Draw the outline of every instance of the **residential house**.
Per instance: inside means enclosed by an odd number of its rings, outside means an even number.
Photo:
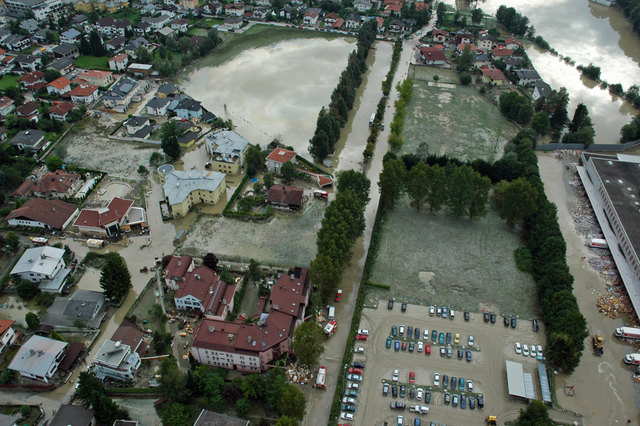
[[[174,34],[175,32],[175,31],[168,27],[163,27],[155,32],[158,34],[165,37],[168,37]]]
[[[18,118],[24,118],[34,123],[39,123],[39,107],[36,102],[30,101],[16,108],[15,113]]]
[[[492,50],[492,57],[495,59],[501,59],[505,58],[510,57],[514,54],[514,51],[505,47],[501,45],[496,47]]]
[[[303,189],[301,188],[284,185],[278,184],[280,185],[273,185],[269,190],[267,197],[267,202],[272,206],[276,208],[287,210],[297,211],[301,209],[303,202]]]
[[[163,165],[158,170],[163,188],[164,198],[171,212],[174,217],[181,217],[185,216],[193,205],[204,203],[212,205],[217,204],[225,189],[224,181],[226,174],[214,171],[200,171],[196,170],[182,171],[174,170],[172,166],[168,165]]]
[[[381,17],[375,17],[377,24],[377,33],[379,34],[383,34],[385,30],[384,23],[385,22],[383,18]]]
[[[102,380],[109,379],[124,381],[132,381],[136,375],[141,364],[141,359],[139,354],[128,345],[121,342],[108,339],[103,344],[96,354],[92,363],[93,371],[97,378]]]
[[[39,130],[32,129],[28,130],[24,130],[17,133],[9,142],[9,143],[17,148],[22,152],[26,154],[39,154],[45,143],[45,138],[44,140],[45,133]]]
[[[31,55],[27,55],[21,54],[17,55],[15,61],[21,69],[25,71],[29,71],[34,72],[42,66],[42,62],[41,58]]]
[[[147,39],[143,37],[139,37],[131,40],[124,46],[124,51],[127,55],[131,56],[136,57],[136,51],[139,47],[143,47],[148,51],[153,47]]]
[[[71,91],[71,83],[66,77],[60,77],[46,85],[46,87],[49,94],[56,94],[61,96]]]
[[[405,31],[405,23],[397,19],[394,19],[389,22],[389,32],[394,33],[401,33]]]
[[[176,31],[177,32],[187,32],[188,28],[188,21],[184,19],[175,19],[170,22],[170,28]]]
[[[476,44],[479,49],[485,52],[491,51],[498,43],[496,37],[495,37],[487,32],[483,32],[477,37]]]
[[[243,419],[226,414],[218,413],[203,409],[200,413],[193,426],[211,426],[215,425],[236,426],[249,426],[250,422],[249,420]]]
[[[243,3],[239,2],[241,3],[233,3],[225,5],[225,14],[228,15],[241,17],[244,16],[245,11],[245,7]]]
[[[40,322],[55,327],[61,326],[66,327],[72,327],[77,326],[78,321],[82,322],[83,327],[94,329],[99,328],[106,315],[105,296],[102,292],[78,289],[69,297],[57,297]]]
[[[104,71],[96,70],[90,69],[92,70],[86,70],[78,73],[77,76],[78,79],[83,80],[90,85],[94,85],[100,87],[106,87],[113,82],[113,73],[109,71]]]
[[[456,45],[456,53],[461,54],[462,54],[467,46],[469,46],[470,52],[475,53],[477,50],[476,44],[472,43],[469,44],[463,43]]]
[[[286,20],[290,20],[292,16],[295,12],[295,10],[293,7],[289,6],[286,6],[282,8],[279,13],[279,16],[285,18]]]
[[[262,6],[267,8],[271,8],[272,4],[271,0],[256,0],[255,3],[258,6]]]
[[[523,43],[518,40],[514,38],[510,37],[506,39],[504,44],[506,48],[515,51],[519,49],[523,48]]]
[[[172,84],[168,83],[163,83],[165,84],[160,85],[156,92],[156,96],[159,98],[166,98],[174,95],[179,93],[179,91],[178,87]]]
[[[8,367],[11,370],[18,372],[21,376],[48,383],[50,382],[57,370],[60,363],[66,352],[68,343],[36,335],[33,335],[29,340],[22,345],[12,360]]]
[[[36,32],[39,28],[39,24],[37,20],[30,18],[32,19],[20,20],[19,23],[19,28],[24,30],[28,32],[28,33],[32,33]]]
[[[148,84],[147,80],[136,80],[126,77],[121,79],[113,85],[109,91],[105,93],[102,97],[105,107],[120,112],[125,112],[128,108],[134,97],[144,92]]]
[[[174,296],[175,307],[179,310],[198,310],[208,318],[213,319],[224,320],[228,313],[232,311],[234,302],[234,297],[236,286],[229,284],[222,280],[218,274],[206,266],[197,266],[192,271],[187,273],[184,280],[178,283],[178,289]]]
[[[208,168],[231,175],[237,174],[243,166],[247,151],[249,146],[249,142],[233,130],[222,130],[207,134],[206,139],[206,149],[210,157]]]
[[[438,66],[446,64],[446,56],[443,50],[439,48],[433,47],[419,47],[420,55],[420,60],[424,62],[427,65],[434,65]]]
[[[403,0],[385,0],[383,10],[380,15],[387,16],[395,16],[399,17],[401,15],[402,9],[404,2]]]
[[[35,43],[44,43],[46,42],[48,38],[53,36],[53,32],[49,29],[47,28],[43,28],[45,29],[40,29],[34,32],[30,33],[31,34],[30,36],[34,42]]]
[[[443,43],[443,44],[447,42],[449,37],[449,33],[442,29],[436,28],[431,31],[431,41],[439,43]]]
[[[124,37],[127,30],[131,30],[131,22],[127,19],[117,19],[110,15],[96,21],[94,25],[96,30],[102,34],[106,36],[114,36],[118,35]]]
[[[337,31],[342,29],[342,28],[344,24],[344,19],[342,18],[338,18],[334,24],[333,23],[332,29]]]
[[[51,421],[47,426],[92,426],[95,424],[94,419],[94,411],[90,409],[86,408],[82,405],[74,405],[62,404]]]
[[[0,142],[4,142],[6,141],[8,136],[7,135],[7,129],[4,127],[0,127]]]
[[[181,8],[187,10],[191,10],[196,9],[199,5],[199,4],[198,0],[180,0],[180,4]]]
[[[30,38],[26,36],[20,35],[12,34],[6,38],[3,43],[7,48],[9,50],[17,52],[24,50],[31,46],[32,42]]]
[[[489,84],[493,84],[499,86],[509,83],[507,79],[500,69],[492,67],[481,67],[480,70],[482,74],[482,78],[483,82]]]
[[[85,25],[89,24],[89,21],[87,16],[83,14],[78,14],[71,18],[71,22],[74,28],[80,28],[86,31]]]
[[[221,15],[223,11],[222,4],[218,1],[213,1],[204,5],[203,8],[204,13],[211,15]]]
[[[60,42],[63,43],[74,44],[80,42],[81,33],[77,30],[73,28],[70,29],[66,31],[65,31],[60,34]]]
[[[130,346],[133,351],[137,352],[141,356],[145,354],[148,346],[144,339],[146,334],[135,324],[125,319],[116,330],[110,339],[114,341],[119,341]]]
[[[355,0],[353,4],[354,9],[360,12],[366,12],[372,8],[372,2],[369,0]]]
[[[463,28],[464,29],[458,29],[455,33],[454,35],[455,39],[455,44],[457,45],[463,43],[468,44],[472,42],[473,41],[473,37],[472,33],[468,30]]]
[[[71,197],[79,188],[82,181],[79,175],[74,173],[68,173],[63,170],[58,170],[54,172],[48,171],[39,179],[34,176],[27,178],[11,195],[14,197],[36,197],[50,199],[59,199]]]
[[[72,89],[69,95],[74,103],[87,105],[93,102],[98,99],[98,86],[86,84],[81,84]]]
[[[150,25],[150,29],[153,30],[159,30],[164,27],[164,26],[169,24],[171,18],[165,15],[158,15],[160,16],[152,17],[144,17],[142,18],[142,22],[146,22]]]
[[[326,14],[323,21],[325,27],[329,27],[334,25],[338,18],[339,18],[337,13],[335,12],[331,12],[327,14]]]
[[[188,120],[194,119],[199,119],[202,115],[202,108],[200,102],[190,98],[185,98],[180,101],[175,109],[176,116]]]
[[[26,201],[18,208],[11,211],[5,218],[9,226],[15,227],[22,226],[32,228],[39,228],[49,230],[64,230],[71,222],[78,213],[78,209],[75,205],[59,200],[49,200],[41,198],[34,198]]]
[[[14,320],[0,319],[0,355],[4,350],[4,349],[8,347],[14,343],[16,339],[16,334],[13,325],[15,322]]]
[[[49,69],[53,69],[61,73],[61,75],[67,75],[73,71],[74,67],[74,58],[66,57],[67,58],[62,58],[55,60],[46,67]]]
[[[137,36],[147,36],[153,31],[151,23],[145,21],[140,21],[133,30],[134,34]]]
[[[350,13],[345,19],[345,24],[344,24],[346,29],[352,29],[354,30],[359,28],[360,24],[360,16],[356,13]]]
[[[155,97],[149,101],[146,105],[146,111],[148,115],[161,116],[165,116],[168,111],[168,107],[171,101],[167,98]]]
[[[79,55],[79,50],[74,44],[64,43],[57,46],[52,50],[55,58],[70,57],[77,58]]]
[[[68,116],[73,109],[73,105],[71,103],[64,101],[60,101],[53,106],[49,109],[48,113],[51,119],[54,119],[60,121],[66,121]]]
[[[509,57],[499,58],[505,65],[507,71],[511,70],[514,68],[520,67],[524,61],[523,57],[516,56],[513,56]]]
[[[65,250],[53,247],[44,246],[27,249],[15,265],[11,271],[11,275],[16,275],[21,279],[40,284],[39,289],[44,292],[55,293],[61,293],[66,283],[66,280],[71,270],[66,267],[63,257]]]
[[[546,98],[552,91],[551,86],[546,83],[545,82],[540,80],[541,81],[536,82],[534,88],[532,96],[533,100],[536,101],[541,98]]]
[[[243,19],[242,17],[234,16],[229,16],[224,19],[222,27],[227,30],[233,29],[237,29],[241,28],[243,23]]]
[[[304,14],[303,19],[303,21],[304,25],[309,26],[315,26],[317,23],[319,17],[319,13],[314,11],[308,11]]]
[[[474,61],[474,67],[476,68],[480,68],[486,66],[488,66],[487,67],[491,65],[491,61],[489,55],[485,53],[476,53]]]
[[[127,70],[130,74],[137,78],[143,78],[147,77],[151,74],[153,65],[149,64],[136,63],[132,63],[128,65]]]
[[[279,174],[281,168],[284,163],[290,162],[297,165],[296,152],[283,148],[278,147],[273,150],[266,159],[266,167],[269,172]]]
[[[281,274],[273,288],[269,300],[270,312],[261,314],[258,324],[250,324],[204,319],[195,332],[190,354],[200,363],[223,368],[257,372],[266,370],[272,361],[281,357],[289,352],[292,337],[295,329],[304,319],[310,296],[308,269],[296,267],[291,269],[288,274]]]
[[[184,255],[180,256],[172,255],[166,267],[163,272],[163,276],[168,287],[172,290],[178,290],[179,284],[186,281],[186,277],[194,268],[194,262],[190,255]]]
[[[539,81],[541,81],[540,77],[536,70],[532,69],[520,69],[514,71],[517,79],[517,84],[520,85],[534,84]]]
[[[269,9],[265,7],[261,6],[257,6],[259,7],[255,7],[252,11],[252,19],[257,20],[265,20],[269,11]]]
[[[5,117],[10,113],[15,110],[15,102],[10,98],[6,96],[1,96],[0,99],[0,116]]]
[[[27,90],[36,91],[46,86],[46,81],[44,77],[44,73],[38,70],[29,72],[24,75],[18,80],[24,89]]]
[[[89,208],[84,208],[80,213],[74,224],[82,234],[104,236],[108,237],[120,235],[124,231],[129,231],[132,227],[143,226],[147,226],[147,222],[146,213],[143,208],[133,207],[133,200],[123,199],[115,196],[110,202],[106,208],[95,209]]]
[[[108,52],[117,52],[123,49],[128,39],[124,36],[117,36],[103,44],[105,45],[104,46]]]
[[[129,135],[133,135],[144,127],[149,125],[150,123],[149,119],[145,117],[137,116],[133,116],[127,120],[124,124]]]
[[[121,72],[125,70],[128,64],[128,55],[124,53],[121,53],[116,55],[109,59],[109,67],[112,71]]]

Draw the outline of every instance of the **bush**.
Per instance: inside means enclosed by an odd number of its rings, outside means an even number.
[[[472,82],[472,78],[470,74],[466,71],[465,71],[461,73],[460,73],[459,77],[462,85],[468,85]]]
[[[530,251],[525,247],[518,247],[514,252],[514,257],[517,268],[523,272],[532,273],[533,271],[532,257]]]

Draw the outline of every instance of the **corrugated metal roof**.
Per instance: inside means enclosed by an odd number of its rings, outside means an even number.
[[[523,376],[524,381],[526,398],[531,399],[535,399],[535,391],[533,381],[532,374],[528,373],[524,373]]]
[[[19,372],[41,377],[45,377],[47,373],[55,362],[58,355],[67,347],[67,343],[37,335],[34,335],[21,347],[11,362],[8,368]]]
[[[552,402],[549,383],[545,365],[542,363],[538,363],[538,373],[540,381],[541,386],[542,398],[543,402],[548,403]]]
[[[509,395],[527,398],[525,387],[524,376],[523,371],[522,364],[510,361],[505,361],[506,367],[508,390]]]

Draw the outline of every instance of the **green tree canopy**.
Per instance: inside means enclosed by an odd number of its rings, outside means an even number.
[[[264,157],[259,145],[250,145],[247,151],[247,161],[246,159],[247,166],[247,174],[250,176],[255,176],[258,172],[262,170],[264,163]]]
[[[182,426],[190,426],[193,424],[192,417],[193,406],[179,403],[167,403],[162,408],[158,414],[162,421],[163,425]]]
[[[386,208],[392,208],[404,190],[404,185],[405,177],[407,172],[404,163],[401,159],[389,159],[383,163],[383,170],[380,174],[378,185],[381,195],[381,201]]]
[[[254,400],[260,400],[264,398],[266,387],[265,377],[260,374],[252,374],[247,376],[246,376],[242,383],[241,387],[240,387],[245,397]]]
[[[79,384],[76,395],[85,407],[89,407],[94,410],[96,419],[101,423],[108,424],[112,424],[119,419],[129,419],[129,413],[114,402],[106,395],[104,387],[101,381],[91,374],[85,371],[80,373],[78,380]]]
[[[407,194],[411,200],[411,205],[419,211],[422,205],[428,200],[429,194],[429,185],[428,187],[429,179],[428,172],[429,166],[422,162],[420,162],[410,169],[407,176],[406,185],[406,190]]]
[[[351,170],[342,171],[337,174],[338,182],[337,187],[338,191],[343,191],[347,189],[352,189],[365,206],[370,200],[369,195],[371,183],[364,173],[350,169]]]
[[[178,140],[179,131],[174,120],[168,120],[161,126],[161,146],[165,154],[173,160],[176,160],[180,155],[180,148]]]
[[[457,68],[458,72],[468,71],[472,67],[474,58],[474,53],[471,52],[469,44],[467,45],[458,59]]]
[[[290,184],[295,178],[297,174],[296,168],[295,168],[294,164],[290,162],[286,162],[281,166],[280,171],[281,177],[284,182],[288,184]]]
[[[235,406],[235,410],[238,416],[243,417],[247,416],[246,415],[249,411],[251,407],[251,404],[249,400],[245,398],[241,398],[236,402]]]
[[[55,155],[51,155],[49,156],[48,156],[45,163],[48,170],[54,172],[61,169],[63,165],[63,159]]]
[[[294,330],[294,338],[291,346],[299,361],[303,364],[309,366],[313,365],[324,350],[324,343],[326,340],[323,330],[320,326],[313,321],[309,321],[303,323]]]
[[[532,400],[526,409],[520,409],[520,414],[515,423],[518,426],[552,426],[555,424],[550,418],[548,412],[548,408],[542,401],[536,400]]]
[[[21,299],[28,300],[32,299],[40,292],[39,288],[39,284],[23,279],[16,286],[16,291],[18,295]]]
[[[509,183],[503,181],[496,188],[494,195],[498,203],[500,217],[506,220],[508,225],[512,227],[517,223],[527,219],[531,217],[537,208],[537,191],[526,178],[519,178]]]
[[[132,285],[131,282],[131,276],[127,267],[126,263],[120,254],[112,252],[105,255],[105,263],[101,270],[100,287],[104,290],[105,296],[113,302],[123,300]]]
[[[36,313],[31,312],[27,312],[25,316],[25,321],[29,330],[34,331],[38,328],[40,321]]]
[[[160,368],[160,389],[168,400],[172,402],[183,404],[188,402],[192,393],[187,374],[181,372],[176,364],[174,359],[165,358],[162,362]]]
[[[296,386],[292,384],[287,384],[282,388],[282,392],[280,400],[280,409],[283,415],[301,420],[304,418],[306,401],[304,393]],[[314,324],[316,323],[310,322],[306,324]]]
[[[548,133],[550,129],[550,122],[548,113],[544,111],[540,111],[533,116],[531,123],[531,127],[540,135],[544,135]]]

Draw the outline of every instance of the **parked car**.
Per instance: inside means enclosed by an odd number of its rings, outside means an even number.
[[[418,352],[422,352],[424,348],[424,343],[421,341],[419,341],[417,345],[417,350]]]
[[[349,373],[354,374],[360,375],[362,374],[362,370],[358,368],[352,368],[354,367],[350,368],[349,369]]]
[[[406,396],[406,386],[404,385],[400,385],[400,398],[405,398]]]
[[[404,325],[400,325],[399,328],[399,333],[401,336],[404,335],[405,329]]]
[[[336,297],[335,295],[335,300],[336,302],[340,302],[342,295],[342,289],[338,289],[337,292]]]
[[[389,300],[388,303],[388,310],[392,310],[394,305],[394,301],[393,300]]]
[[[440,349],[440,356],[443,357],[446,355],[446,350],[444,346],[441,346]]]
[[[457,408],[459,400],[459,395],[457,394],[453,394],[452,397],[452,406]]]
[[[407,343],[408,342],[404,341],[402,343],[402,351],[406,351],[407,349]]]
[[[390,335],[388,338],[387,336],[386,343],[386,347],[387,349],[391,348],[392,343],[392,339]]]
[[[356,336],[356,340],[366,341],[367,339],[367,335],[357,334]]]
[[[496,320],[496,315],[494,313],[490,313],[490,322],[493,324],[495,324]]]
[[[365,364],[364,362],[356,361],[358,362],[353,362],[352,365],[354,367],[363,369],[365,368]]]
[[[534,332],[538,332],[539,328],[538,325],[538,321],[535,319],[533,319],[532,322],[532,329]]]
[[[357,333],[359,334],[368,336],[370,333],[368,329],[359,329]]]
[[[462,409],[466,409],[467,405],[467,398],[465,394],[461,394],[460,399],[460,408]]]
[[[362,376],[355,374],[349,374],[346,379],[357,382],[361,382],[362,380]]]
[[[343,412],[348,412],[355,413],[356,409],[356,407],[352,405],[345,405],[347,404],[343,405],[342,406],[341,408]]]
[[[444,403],[447,405],[449,405],[451,401],[451,393],[447,392],[445,392],[444,399]]]
[[[410,338],[413,336],[413,326],[407,326],[407,337]]]
[[[449,385],[449,376],[445,374],[444,376],[443,374],[442,381],[443,389],[447,389]]]
[[[467,380],[467,391],[469,392],[473,392],[473,381],[471,380]]]
[[[450,387],[453,391],[454,390],[457,388],[457,377],[453,376],[452,375],[450,383]]]
[[[349,382],[347,386],[349,390],[358,390],[360,385],[358,384],[360,383],[350,382]]]
[[[464,311],[464,319],[465,321],[469,321],[470,319],[470,315],[468,311]]]
[[[512,316],[510,320],[511,329],[512,328],[516,328],[517,322],[516,317]]]
[[[426,344],[425,347],[425,355],[427,355],[427,356],[431,354],[431,346],[428,344]]]
[[[468,340],[468,346],[473,346],[474,344],[474,337],[473,335],[469,335]]]
[[[424,395],[424,392],[422,388],[418,388],[416,392],[416,400],[421,401]]]
[[[403,410],[406,408],[406,404],[403,402],[397,401],[395,401],[390,403],[390,408],[393,409]]]
[[[460,377],[459,380],[459,384],[458,388],[461,392],[465,390],[465,379],[462,377]]]
[[[478,406],[479,408],[483,408],[484,406],[484,398],[482,394],[479,394],[477,398]]]
[[[447,344],[451,344],[452,339],[452,335],[451,332],[447,332],[446,335],[446,342]]]
[[[438,373],[434,373],[434,378],[433,385],[437,387],[440,385],[440,374]]]
[[[509,327],[509,320],[507,316],[504,316],[503,318],[503,322],[505,327]]]
[[[429,339],[429,333],[428,329],[425,329],[423,332],[423,339],[424,341],[428,341]]]
[[[442,315],[442,309],[441,307],[437,307],[436,310],[436,316],[438,316],[438,317]]]
[[[354,353],[358,353],[360,354],[364,353],[364,347],[355,347],[354,349]]]
[[[383,396],[388,396],[389,392],[389,385],[385,383],[383,386],[382,392]]]
[[[522,348],[520,343],[518,342],[516,342],[515,345],[514,344],[516,354],[521,354],[522,352]]]
[[[534,358],[536,357],[536,354],[535,345],[531,344],[533,345],[530,345],[530,356]]]
[[[344,397],[342,401],[343,404],[355,405],[356,401],[354,398],[348,397]]]
[[[394,343],[394,349],[397,353],[400,349],[400,342],[399,340],[395,340]]]
[[[473,410],[476,408],[476,400],[473,396],[469,396],[469,407],[472,411]]]
[[[537,345],[536,348],[536,352],[537,358],[541,359],[543,355],[542,347],[541,345]]]
[[[409,342],[409,348],[408,346],[409,352],[413,352],[415,348],[415,346],[414,342]]]
[[[406,312],[407,307],[407,303],[405,302],[403,302],[401,306],[401,310],[403,313]]]
[[[460,334],[458,333],[456,333],[454,337],[454,343],[457,344],[460,342]]]
[[[462,348],[458,348],[457,351],[458,359],[461,360],[464,358],[464,350]]]
[[[529,348],[527,344],[524,344],[522,347],[522,353],[525,357],[528,356],[529,356]]]
[[[436,342],[438,337],[438,333],[436,329],[432,330],[431,337],[432,342]]]
[[[394,381],[398,381],[399,377],[399,371],[398,369],[394,369],[392,375],[392,380]]]
[[[398,386],[396,385],[392,385],[392,395],[394,398],[398,396]]]
[[[409,399],[414,399],[415,397],[415,388],[411,387],[409,389]]]
[[[345,391],[345,396],[350,397],[357,398],[358,394],[357,391],[353,390],[349,390]]]
[[[432,304],[429,308],[429,314],[430,316],[434,316],[435,312],[435,308]]]
[[[424,399],[425,403],[430,403],[431,399],[431,393],[428,389],[425,393]]]
[[[439,333],[439,336],[438,341],[440,345],[443,345],[445,340],[444,337],[445,336],[443,332]]]
[[[451,309],[450,307],[449,312],[449,316],[452,321],[455,317],[455,313],[454,309]]]
[[[467,362],[471,362],[472,360],[472,351],[468,349],[466,351],[466,360]]]
[[[452,347],[449,345],[448,344],[446,351],[447,349],[447,357],[450,358],[452,357]]]
[[[448,309],[447,307],[443,307],[442,310],[441,316],[446,319],[448,315]]]
[[[484,322],[487,323],[490,321],[490,317],[488,312],[484,312],[483,317]]]
[[[420,329],[419,327],[415,327],[414,332],[414,338],[416,339],[420,339]]]
[[[352,421],[354,419],[354,415],[351,413],[346,412],[342,412],[341,415],[341,417],[342,419]]]
[[[397,335],[397,326],[395,325],[394,324],[391,328],[391,335],[394,337],[398,336]]]
[[[415,383],[415,372],[411,371],[409,374],[409,383]]]

